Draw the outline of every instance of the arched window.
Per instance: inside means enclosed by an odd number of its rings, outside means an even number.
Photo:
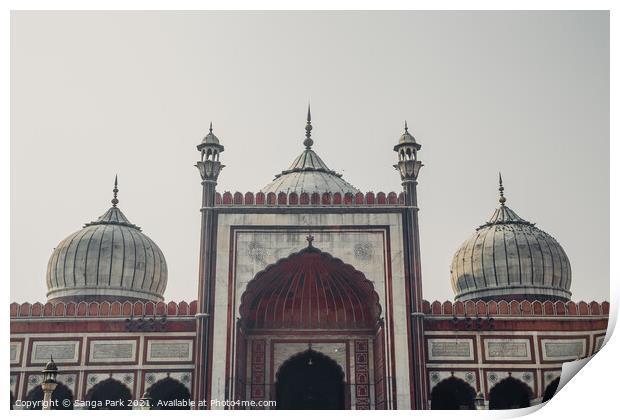
[[[88,404],[88,409],[105,410],[130,410],[134,407],[130,406],[132,398],[130,390],[120,382],[114,379],[110,378],[96,384],[87,394],[86,399],[90,404]]]
[[[438,383],[433,389],[431,393],[431,410],[466,410],[475,409],[475,390],[463,380],[455,377],[451,377]]]
[[[168,377],[161,380],[152,385],[148,390],[151,400],[151,409],[156,410],[190,410],[190,392],[183,384],[176,380]]]
[[[545,390],[542,402],[545,402],[549,400],[554,396],[557,391],[560,379],[559,377],[553,381],[549,384]]]
[[[532,393],[529,387],[524,383],[512,377],[508,377],[497,384],[492,388],[489,394],[489,409],[512,409],[529,407]]]
[[[50,409],[55,410],[72,410],[74,398],[72,392],[63,383],[58,383],[52,394],[52,404]],[[42,403],[44,395],[41,385],[38,385],[28,393],[25,399],[26,401],[41,402],[41,403],[34,404],[28,408],[35,410],[42,410]],[[67,399],[70,403],[66,403]]]

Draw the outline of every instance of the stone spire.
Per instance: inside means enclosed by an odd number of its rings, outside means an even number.
[[[504,196],[504,190],[501,172],[499,174],[499,195],[500,193],[499,203],[502,205],[500,206],[505,206],[506,199]]]
[[[117,205],[119,202],[117,195],[119,190],[118,189],[118,184],[117,175],[115,175],[114,187],[113,192],[113,198],[111,201],[113,207],[117,207]]]
[[[305,127],[306,133],[305,137],[306,137],[303,143],[306,148],[307,149],[311,149],[312,145],[313,145],[313,141],[311,137],[312,126],[311,123],[311,113],[310,104],[308,104],[307,118],[307,122]]]

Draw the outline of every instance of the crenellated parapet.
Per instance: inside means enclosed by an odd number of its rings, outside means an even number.
[[[354,194],[350,193],[342,194],[338,192],[332,194],[328,192],[322,193],[305,193],[298,194],[295,192],[288,193],[281,192],[277,194],[273,192],[266,193],[260,192],[256,193],[248,192],[244,193],[227,191],[222,194],[216,193],[216,206],[327,206],[400,206],[404,205],[404,193],[388,192],[390,193],[380,192],[376,193],[372,192]]]
[[[435,301],[431,302],[424,300],[423,305],[423,311],[425,315],[438,316],[457,316],[480,317],[495,316],[518,317],[524,316],[531,317],[567,317],[576,316],[580,317],[589,316],[609,316],[609,301],[599,302],[593,301],[589,303],[568,301],[530,301],[526,300],[518,301],[493,300],[489,301],[447,301],[443,302]]]
[[[193,317],[197,312],[197,300],[188,303],[184,301],[178,302],[129,301],[121,302],[117,301],[87,302],[83,301],[77,302],[37,303],[10,303],[10,315],[11,319],[28,318],[50,318],[54,317],[71,318],[87,318],[92,317],[99,318],[103,317],[116,318],[151,316],[182,317]]]

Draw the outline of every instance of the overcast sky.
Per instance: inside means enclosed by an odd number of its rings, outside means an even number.
[[[609,299],[609,21],[607,12],[203,12],[17,12],[11,17],[11,301],[45,300],[45,274],[48,257],[61,240],[109,208],[114,174],[119,173],[119,208],[162,248],[169,267],[166,300],[196,299],[201,186],[194,162],[200,157],[195,148],[213,120],[214,130],[227,150],[220,156],[226,167],[220,176],[218,190],[258,191],[302,152],[307,101],[312,102],[314,149],[329,166],[362,191],[397,191],[401,188],[392,148],[399,138],[405,118],[423,148],[419,155],[425,165],[419,178],[419,195],[424,297],[429,300],[453,298],[448,269],[454,252],[497,207],[497,172],[502,171],[509,207],[556,238],[567,252],[573,269],[573,300]]]

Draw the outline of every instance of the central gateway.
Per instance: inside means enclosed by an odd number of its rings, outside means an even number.
[[[257,193],[217,193],[215,189],[222,167],[219,156],[225,149],[211,129],[200,145],[201,160],[197,163],[203,187],[198,310],[196,316],[196,379],[193,396],[196,401],[252,401],[252,407],[265,408],[266,401],[276,401],[276,408],[406,409],[426,407],[428,403],[420,275],[416,185],[421,162],[415,157],[420,146],[406,129],[395,148],[403,189],[400,193],[362,193],[326,164],[313,149],[309,112],[303,149],[290,165]]]

